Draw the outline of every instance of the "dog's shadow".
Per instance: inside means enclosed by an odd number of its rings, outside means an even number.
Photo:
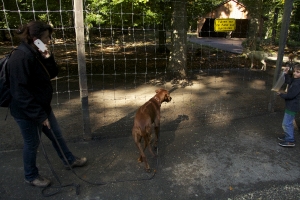
[[[93,135],[93,139],[114,139],[118,138],[131,137],[132,133],[131,132],[133,124],[133,120],[136,112],[136,110],[134,111],[129,113],[125,116],[114,122],[108,125],[103,126],[100,128],[94,131]]]
[[[135,146],[134,141],[132,138],[131,131],[133,124],[133,119],[136,111],[129,113],[124,117],[113,123],[102,127],[95,132],[100,134],[96,134],[94,137],[95,140],[108,139],[111,145],[112,139],[123,138],[128,138],[124,144],[118,144],[118,142],[114,145],[114,149],[110,149],[105,155],[109,155],[111,151],[115,151],[119,150],[121,153],[124,149],[124,146],[129,145],[131,147],[125,150],[133,152],[129,153],[125,153],[132,156],[134,156],[130,162],[132,166],[132,162],[136,162],[135,156],[138,156],[137,150]],[[176,119],[172,121],[165,123],[161,123],[160,137],[158,144],[158,149],[154,149],[152,145],[154,151],[158,156],[157,159],[153,158],[149,154],[148,149],[145,149],[145,152],[147,155],[150,166],[153,169],[157,167],[157,160],[158,158],[160,164],[164,164],[164,156],[167,156],[168,152],[166,152],[169,145],[173,144],[175,140],[175,135],[176,131],[179,127],[181,122],[189,120],[189,116],[185,115],[178,115]],[[152,139],[155,137],[154,126],[152,126]],[[105,160],[105,156],[100,159],[101,160]],[[139,164],[143,169],[143,164],[139,163]],[[115,160],[119,161],[116,157]],[[107,159],[110,160],[111,158]]]
[[[178,128],[180,123],[184,121],[189,120],[189,116],[187,115],[178,115],[176,119],[167,123],[162,124],[163,127],[161,127],[163,131],[176,131]]]
[[[184,121],[189,120],[189,116],[187,115],[178,115],[176,119],[167,123],[163,123],[161,127],[161,131],[159,141],[159,143],[158,148],[159,146],[158,153],[159,157],[161,157],[165,156],[167,147],[173,144],[175,140],[175,133],[176,131],[179,127],[180,123]]]

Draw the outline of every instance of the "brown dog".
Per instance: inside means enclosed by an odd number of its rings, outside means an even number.
[[[151,143],[150,145],[151,139],[151,127],[154,123],[155,133],[155,137],[156,135],[154,146],[157,147],[157,145],[160,129],[160,108],[162,102],[170,102],[172,98],[167,90],[163,89],[156,89],[156,95],[153,97],[138,109],[135,116],[134,123],[132,130],[132,134],[136,145],[138,148],[140,153],[140,157],[138,159],[139,162],[144,162],[146,171],[150,173],[150,167],[144,152],[147,146],[148,146],[150,152],[155,158],[155,155],[152,150]],[[142,137],[144,140],[144,147],[143,149],[141,143]]]

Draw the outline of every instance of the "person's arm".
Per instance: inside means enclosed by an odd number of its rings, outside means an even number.
[[[40,104],[37,103],[34,97],[30,92],[30,77],[31,73],[29,67],[30,66],[34,65],[34,62],[29,60],[27,54],[20,50],[16,50],[13,54],[9,60],[10,80],[10,91],[14,101],[16,101],[19,109],[20,109],[31,119],[39,123],[43,123],[47,119],[47,115],[45,111]]]
[[[291,88],[290,86],[287,93],[280,93],[279,96],[284,99],[292,99],[296,98],[296,96],[300,93],[300,89],[299,85],[291,85]]]
[[[285,75],[285,83],[287,84],[291,84],[292,80],[292,76],[288,73],[290,68],[289,67],[285,67],[283,71]]]

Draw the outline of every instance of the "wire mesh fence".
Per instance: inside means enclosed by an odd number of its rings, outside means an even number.
[[[256,5],[248,1],[239,2],[235,0],[229,1],[207,1],[200,3],[196,1],[186,1],[187,16],[177,16],[177,18],[187,18],[188,23],[182,26],[186,32],[187,40],[182,42],[186,48],[185,59],[186,80],[174,78],[175,71],[170,69],[174,46],[176,31],[172,25],[172,9],[176,8],[172,2],[167,1],[139,3],[135,1],[117,3],[113,1],[109,2],[96,1],[84,1],[84,7],[82,11],[85,21],[85,54],[87,82],[89,97],[89,113],[92,138],[103,138],[126,137],[130,136],[135,112],[139,106],[153,97],[157,88],[165,88],[171,91],[172,101],[162,106],[161,130],[173,130],[195,126],[204,126],[208,124],[216,124],[227,123],[235,119],[260,115],[267,113],[276,63],[276,55],[278,48],[279,26],[283,13],[283,5],[274,5],[274,12],[261,12],[265,14],[263,18],[257,18],[251,12],[264,5]],[[60,68],[59,76],[52,81],[54,89],[52,105],[67,140],[82,140],[84,136],[78,67],[76,37],[74,19],[73,1],[47,1],[42,2],[28,1],[3,1],[1,6],[1,48],[0,53],[2,57],[20,42],[14,33],[20,25],[25,24],[31,20],[43,20],[53,25],[55,31],[50,47]],[[18,128],[11,116],[6,121],[0,120],[1,131],[1,150],[19,148],[22,144]],[[223,10],[230,14],[226,17],[234,18],[233,11],[240,11],[249,15],[237,16],[236,31],[217,32],[213,29],[214,19],[223,17],[215,16]],[[293,52],[297,53],[299,37],[298,29],[299,25],[297,8],[298,4],[294,3],[294,14],[291,18],[291,26],[285,52],[284,62],[288,60],[288,54]],[[266,60],[267,70],[262,72],[260,60],[254,62],[254,68],[250,70],[251,62],[243,52],[246,47],[267,52],[268,56]],[[7,112],[7,108],[1,108],[0,116],[3,120]],[[283,102],[277,101],[274,109],[283,109]],[[278,22],[274,23],[275,15]],[[8,140],[6,135],[12,135]],[[297,55],[293,62],[298,60]],[[231,9],[228,5],[236,7]]]

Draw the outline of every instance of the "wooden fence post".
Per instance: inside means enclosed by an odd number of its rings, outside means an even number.
[[[276,64],[276,67],[273,79],[273,85],[271,86],[275,86],[276,83],[282,67],[283,58],[284,54],[284,50],[286,43],[290,23],[290,19],[293,6],[293,1],[295,0],[285,0],[284,6],[284,10],[282,22],[281,27],[279,42],[279,47]],[[270,101],[269,100],[268,110],[272,112],[274,111],[274,106],[277,94],[275,93],[277,92],[271,92]]]
[[[78,70],[79,78],[80,96],[82,105],[83,127],[83,132],[84,136],[83,137],[88,140],[91,139],[91,135],[90,118],[89,114],[88,95],[87,79],[86,72],[85,48],[84,31],[83,9],[83,4],[82,0],[75,0],[74,3],[74,14],[75,24],[76,42],[77,50]]]

